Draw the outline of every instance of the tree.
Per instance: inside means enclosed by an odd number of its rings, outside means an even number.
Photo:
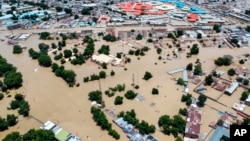
[[[234,38],[233,37],[230,41],[234,44],[237,45],[239,41],[238,39]]]
[[[249,24],[246,28],[246,31],[249,32],[250,32],[250,28]]]
[[[44,130],[40,129],[36,130],[35,129],[31,129],[21,137],[24,138],[21,140],[26,141],[32,141],[36,140],[45,141],[53,141],[55,138],[55,136],[52,130]]]
[[[4,94],[2,93],[0,93],[0,99],[1,101],[4,97]]]
[[[41,54],[33,50],[33,48],[30,48],[28,51],[30,56],[31,56],[32,59],[38,59],[40,55]]]
[[[244,64],[245,63],[244,59],[243,59],[239,60],[240,65],[241,64]]]
[[[211,86],[211,85],[213,82],[212,75],[207,75],[209,76],[206,76],[205,80],[205,84]]]
[[[4,137],[2,141],[22,141],[22,138],[19,132],[11,132],[13,133],[9,133],[9,134],[5,136],[5,139]]]
[[[125,97],[130,100],[133,100],[137,95],[134,91],[130,90],[129,90],[125,93]]]
[[[240,100],[244,101],[248,98],[249,94],[249,92],[245,91],[241,94],[241,96]]]
[[[155,132],[155,126],[153,125],[149,125],[146,121],[142,120],[141,123],[138,124],[137,127],[139,131],[142,135],[146,134],[150,134]]]
[[[116,96],[114,104],[116,105],[120,105],[123,104],[123,97],[119,96]]]
[[[109,45],[102,45],[100,49],[98,51],[99,54],[102,54],[109,55],[109,51],[110,51]]]
[[[68,8],[64,8],[65,13],[70,14],[72,14],[72,9]]]
[[[110,135],[117,140],[120,139],[120,136],[116,130],[109,129],[108,131],[109,135]]]
[[[13,48],[13,54],[19,54],[23,52],[21,51],[23,51],[21,46],[19,45],[14,45]]]
[[[248,79],[244,79],[243,81],[243,85],[249,85],[249,80]]]
[[[58,46],[54,43],[51,43],[51,48],[56,49],[57,47]]]
[[[110,75],[113,76],[115,75],[115,72],[112,70],[111,69]]]
[[[199,49],[198,44],[194,44],[190,50],[190,53],[194,55],[197,55],[199,53]]]
[[[137,34],[136,39],[137,40],[142,40],[143,36],[141,34]]]
[[[227,72],[228,75],[230,76],[234,76],[236,72],[235,71],[233,68],[230,68]]]
[[[204,106],[205,102],[206,102],[207,98],[205,95],[201,94],[200,94],[198,98],[199,102],[197,103],[201,106]]]
[[[17,116],[16,116],[13,114],[9,115],[8,113],[6,120],[8,124],[8,126],[12,126],[16,125],[17,121]]]
[[[12,89],[14,88],[16,89],[22,86],[22,82],[23,82],[22,78],[22,74],[19,72],[10,72],[5,76],[4,81],[4,83],[8,89]]]
[[[182,86],[186,84],[185,83],[183,79],[182,78],[178,78],[177,83],[177,84]]]
[[[18,112],[19,114],[24,116],[25,117],[29,116],[29,113],[30,107],[28,103],[29,102],[23,101],[21,101],[20,104]]]
[[[99,77],[102,78],[106,78],[106,72],[102,71],[99,72]]]
[[[62,73],[62,78],[69,84],[74,84],[75,83],[75,79],[76,75],[74,71],[72,70],[64,70]]]
[[[152,78],[153,77],[151,73],[147,71],[146,71],[143,78],[144,80],[148,80]]]
[[[38,59],[39,65],[46,67],[50,67],[52,63],[52,61],[50,57],[50,56],[43,54],[41,54]]]
[[[223,66],[221,65],[228,66],[232,63],[232,60],[226,57],[220,57],[216,59],[214,63],[218,66]]]
[[[70,50],[65,49],[64,52],[64,57],[66,58],[70,58],[72,55],[72,51]]]
[[[81,10],[81,14],[84,15],[90,15],[90,13],[91,9],[87,7],[88,8],[84,8]]]
[[[197,64],[195,67],[194,71],[194,75],[201,75],[202,73],[202,68],[201,64]]]
[[[10,107],[10,108],[14,110],[18,108],[19,108],[20,102],[21,101],[14,100],[12,102],[11,100]]]
[[[47,54],[49,47],[50,46],[44,43],[39,43],[39,48],[41,53],[46,54]]]
[[[183,139],[179,136],[174,140],[177,141],[183,141]]]
[[[174,38],[174,37],[173,33],[169,32],[171,33],[168,33],[167,37],[170,38]]]
[[[176,33],[177,35],[177,37],[179,37],[183,35],[184,35],[184,31],[179,29],[178,29]]]
[[[63,8],[59,6],[58,6],[55,8],[57,12],[62,12]]]
[[[202,34],[200,33],[197,34],[197,39],[202,39]]]
[[[89,100],[91,101],[95,101],[100,104],[102,103],[102,95],[100,91],[93,91],[88,93],[90,94],[87,96],[89,96]]]
[[[8,124],[6,120],[6,119],[0,117],[0,131],[4,131],[4,130],[8,129]]]
[[[45,40],[50,36],[50,33],[48,32],[42,32],[38,35],[40,35],[40,39]]]
[[[152,91],[153,96],[154,95],[159,94],[159,90],[157,88],[153,88]]]
[[[214,23],[213,30],[215,30],[217,34],[218,33],[221,31],[220,26],[221,25],[215,24]]]
[[[193,70],[193,65],[194,64],[190,63],[186,66],[186,70],[191,71]]]
[[[187,116],[188,112],[186,108],[182,108],[184,109],[180,108],[179,110],[179,114],[185,116]]]
[[[159,54],[163,51],[162,50],[161,48],[157,48],[156,52],[157,50],[157,54]]]
[[[104,36],[103,39],[104,40],[108,42],[113,42],[117,41],[117,38],[115,36],[108,34]]]

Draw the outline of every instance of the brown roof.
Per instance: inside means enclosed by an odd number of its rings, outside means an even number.
[[[197,138],[198,138],[198,137],[200,133],[201,117],[201,112],[197,107],[191,106],[190,106],[188,111],[188,115],[186,124],[185,135],[186,137]]]

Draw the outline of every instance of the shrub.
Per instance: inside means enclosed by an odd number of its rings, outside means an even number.
[[[144,80],[148,80],[152,78],[153,77],[151,73],[147,71],[146,71],[143,78]]]
[[[153,88],[152,91],[153,96],[154,95],[159,94],[159,92],[157,88]]]

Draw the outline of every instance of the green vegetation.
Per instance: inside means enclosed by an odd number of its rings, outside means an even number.
[[[136,39],[137,40],[142,40],[143,36],[141,34],[137,34]]]
[[[153,76],[150,72],[146,71],[143,78],[144,80],[148,80],[152,78]]]
[[[48,32],[42,32],[38,35],[40,35],[40,39],[44,40],[48,39],[49,36],[50,38],[50,33]]]
[[[216,33],[222,32],[221,31],[220,25],[216,24],[214,24],[213,29],[214,30],[216,31]]]
[[[40,129],[36,130],[35,129],[31,129],[23,135],[22,134],[21,136],[19,132],[13,132],[5,136],[5,138],[1,141],[36,141],[34,140],[39,141],[51,141],[55,140],[55,138],[54,133],[50,130],[44,130]]]
[[[109,45],[102,45],[100,49],[98,51],[99,54],[104,54],[109,55],[110,49]]]
[[[183,79],[182,78],[178,78],[177,83],[177,84],[182,86],[186,84],[185,83]]]
[[[95,101],[100,104],[104,103],[103,102],[102,97],[102,93],[100,91],[96,90],[97,91],[93,91],[89,92],[88,97],[89,95],[89,100],[91,101]]]
[[[194,64],[190,63],[186,66],[186,70],[191,71],[193,70],[193,65]]]
[[[120,135],[114,130],[112,130],[112,124],[110,123],[109,122],[105,115],[100,109],[95,107],[91,107],[91,112],[93,116],[94,121],[98,124],[97,125],[101,127],[103,131],[104,130],[108,130],[109,134],[110,135],[114,138],[118,140],[120,137]]]
[[[19,108],[18,112],[19,114],[24,116],[25,117],[29,116],[29,113],[30,107],[27,101],[25,101],[22,94],[16,94],[15,96],[15,100],[12,100],[10,104],[10,108],[14,110]]]
[[[164,115],[159,118],[158,123],[159,127],[162,127],[163,129],[163,133],[168,135],[172,134],[175,138],[178,137],[179,132],[181,134],[183,134],[184,133],[186,121],[182,119],[182,117],[178,115],[173,116],[173,119],[171,119],[168,115]]]
[[[117,38],[115,36],[108,34],[104,36],[103,39],[104,40],[108,42],[113,42],[117,41]]]
[[[179,114],[185,116],[187,116],[188,112],[189,111],[185,108],[182,109],[181,107],[179,110]]]
[[[94,53],[95,47],[94,41],[91,37],[87,36],[85,36],[84,41],[83,39],[84,43],[87,43],[86,48],[85,46],[84,53],[83,54],[86,59],[90,58]]]
[[[185,94],[187,95],[182,95],[181,102],[185,102],[187,106],[190,106],[192,103],[192,95],[190,94]]]
[[[177,38],[183,35],[184,35],[184,31],[179,29],[177,29],[176,34],[176,36]]]
[[[90,15],[90,10],[91,12],[92,8],[86,7],[87,8],[83,8],[81,11],[81,14],[84,15]]]
[[[206,76],[205,80],[205,84],[211,86],[211,85],[213,82],[212,75],[207,75],[209,76]]]
[[[39,65],[46,67],[50,67],[52,63],[52,61],[50,57],[51,56],[49,56],[45,54],[41,54],[38,58]]]
[[[140,133],[144,135],[145,134],[150,134],[155,132],[155,126],[153,125],[149,125],[146,121],[142,120],[140,123],[139,121],[136,117],[136,113],[135,113],[134,109],[131,110],[126,112],[126,113],[122,111],[122,112],[119,113],[118,117],[123,117],[124,120],[133,125],[138,129]]]
[[[38,59],[40,55],[40,53],[33,50],[33,48],[30,48],[28,51],[31,58],[34,59]]]
[[[250,26],[248,25],[245,30],[248,32],[250,32]]]
[[[113,76],[115,75],[115,72],[112,70],[111,69],[110,75]]]
[[[199,49],[198,44],[193,44],[192,48],[190,50],[190,54],[195,55],[197,55],[199,53]]]
[[[70,58],[72,55],[72,51],[67,49],[66,48],[63,52],[64,54],[64,58]]]
[[[155,95],[159,94],[159,90],[157,88],[153,88],[151,93],[154,95]]]
[[[119,96],[116,96],[114,104],[116,105],[120,105],[123,104],[123,97]]]
[[[198,98],[199,102],[198,103],[199,106],[204,106],[205,103],[207,99],[207,96],[206,96],[202,94],[200,94]]]
[[[200,63],[196,65],[195,66],[193,74],[196,75],[201,75],[202,73],[202,67]]]
[[[247,91],[243,91],[245,92],[242,92],[240,100],[245,101],[248,97],[250,93]]]
[[[1,101],[4,97],[4,94],[2,93],[0,93],[0,99]]]
[[[229,58],[225,57],[220,57],[216,59],[214,63],[216,64],[214,65],[220,66],[224,66],[222,65],[226,66],[229,66],[232,62]]]
[[[51,67],[52,67],[52,71],[54,72],[57,77],[61,77],[63,80],[69,84],[69,86],[73,86],[75,83],[75,79],[76,75],[74,71],[72,70],[66,70],[65,71],[64,66],[60,66],[60,67],[55,63],[53,63]]]
[[[13,54],[21,54],[22,52],[23,51],[21,46],[19,45],[14,45],[13,48]]]
[[[227,72],[228,75],[230,76],[234,76],[236,72],[235,71],[233,68],[230,68]]]
[[[131,100],[133,100],[137,95],[134,91],[130,90],[128,90],[125,94],[124,96],[128,99]]]

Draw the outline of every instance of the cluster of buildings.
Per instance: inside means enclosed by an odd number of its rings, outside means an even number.
[[[151,135],[143,135],[139,133],[139,132],[135,130],[135,127],[131,124],[130,124],[121,117],[119,118],[114,120],[114,124],[115,123],[126,133],[128,138],[132,141],[158,141],[158,139],[157,139]]]
[[[74,135],[73,135],[67,131],[60,127],[54,123],[50,121],[48,121],[44,123],[40,128],[40,129],[45,130],[50,130],[54,133],[55,137],[58,141],[80,141],[82,140],[78,137]]]

